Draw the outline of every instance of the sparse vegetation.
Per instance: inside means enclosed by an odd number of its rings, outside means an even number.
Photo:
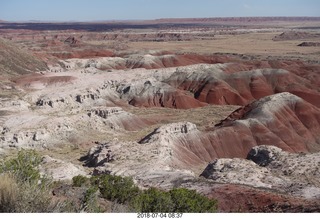
[[[81,175],[79,175],[72,178],[72,185],[75,187],[80,187],[87,184],[89,181],[90,180],[86,177]]]
[[[210,212],[216,212],[217,202],[202,195],[193,190],[189,190],[184,188],[178,188],[168,191],[163,191],[156,188],[151,188],[144,191],[135,186],[132,179],[128,177],[123,177],[111,175],[104,175],[91,178],[91,183],[98,186],[102,197],[106,199],[122,205],[126,205],[134,212],[191,212],[195,213]]]
[[[68,200],[64,202],[53,202],[51,192],[53,183],[50,179],[40,174],[38,167],[41,161],[41,157],[33,150],[21,150],[16,156],[2,163],[0,167],[0,212],[76,212],[103,212],[97,201],[99,196],[105,199],[113,202],[115,206],[123,206],[119,209],[126,209],[126,211],[141,212],[215,212],[216,208],[216,201],[207,198],[191,190],[185,189],[174,189],[168,192],[153,188],[143,191],[138,188],[130,177],[124,177],[112,175],[107,175],[95,176],[90,179],[84,176],[76,176],[72,178],[72,187],[84,187],[85,191],[79,207],[72,206],[71,202]]]
[[[124,204],[129,203],[133,198],[139,194],[139,187],[135,186],[132,179],[128,177],[123,177],[111,175],[103,175],[96,179],[96,181],[100,189],[101,196],[106,199],[117,202],[117,203]]]
[[[2,163],[0,167],[1,180],[0,191],[0,212],[52,212],[56,211],[57,204],[52,201],[50,194],[51,180],[45,176],[41,176],[39,171],[37,168],[41,161],[41,157],[33,150],[21,150],[15,158],[12,158]]]
[[[174,212],[174,204],[172,199],[171,198],[170,193],[161,191],[155,188],[152,188],[140,193],[132,202],[131,204],[134,209],[139,212]]]
[[[135,210],[141,212],[170,212],[193,213],[209,213],[216,212],[217,206],[217,202],[202,195],[193,190],[182,188],[178,188],[171,190],[168,192],[159,190],[155,188],[151,188],[139,194],[134,200],[132,204]]]

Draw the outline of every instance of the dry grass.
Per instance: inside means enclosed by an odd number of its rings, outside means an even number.
[[[8,174],[5,173],[0,175],[0,212],[8,212],[11,207],[14,206],[17,200],[17,194],[18,186],[16,183],[14,178]]]

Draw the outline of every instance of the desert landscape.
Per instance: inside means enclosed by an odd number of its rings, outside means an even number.
[[[0,156],[3,162],[16,156],[21,149],[35,150],[41,157],[39,171],[51,177],[56,184],[49,195],[56,200],[70,200],[81,205],[85,187],[77,187],[72,184],[73,178],[80,175],[88,178],[105,174],[131,178],[139,189],[155,188],[166,191],[176,188],[184,188],[196,191],[206,197],[217,200],[217,212],[320,212],[320,17],[246,17],[240,18],[197,18],[99,22],[0,22]],[[127,204],[103,199],[97,194],[100,212],[128,212]],[[88,208],[78,206],[77,210],[87,212]]]

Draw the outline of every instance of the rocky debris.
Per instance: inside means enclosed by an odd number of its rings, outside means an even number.
[[[39,98],[36,102],[36,106],[45,107],[45,106],[49,106],[53,108],[57,107],[61,107],[61,105],[68,104],[70,100],[67,100],[71,98],[61,97],[56,97],[55,99],[51,99],[48,97],[42,97],[44,98]]]
[[[286,152],[274,146],[269,146],[263,145],[252,148],[247,157],[248,160],[236,158],[232,159],[223,158],[215,160],[208,165],[201,175],[202,176],[216,182],[225,183],[249,185],[254,187],[271,188],[281,192],[288,192],[296,196],[300,196],[308,199],[320,197],[319,165],[320,161],[320,153],[306,154],[298,154]]]
[[[81,158],[80,160],[85,161],[84,164],[86,166],[91,167],[95,167],[102,166],[105,164],[103,163],[108,163],[114,161],[114,154],[113,154],[109,144],[107,143],[102,143],[96,142],[97,145],[91,148],[87,154],[87,155]]]
[[[68,140],[68,138],[73,130],[74,127],[78,127],[80,122],[74,122],[74,118],[58,117],[54,118],[50,118],[46,116],[37,116],[30,113],[26,113],[21,115],[10,116],[4,123],[2,130],[4,130],[0,134],[0,146],[5,148],[9,147],[26,148],[45,148],[53,146],[59,142]]]
[[[118,130],[121,129],[132,131],[140,129],[146,125],[144,121],[136,116],[130,113],[124,111],[122,108],[118,107],[100,107],[96,108],[93,108],[89,110],[87,115],[90,117],[96,116],[105,119],[108,123],[110,128]]]
[[[276,41],[289,40],[299,40],[308,39],[312,39],[314,38],[319,39],[320,35],[319,33],[314,32],[314,33],[299,31],[286,31],[288,32],[284,32],[279,35],[275,36],[272,40]]]
[[[283,151],[279,148],[274,146],[254,146],[249,152],[247,156],[247,159],[252,161],[260,166],[264,167],[269,165],[272,162],[280,158],[278,158]]]
[[[282,178],[277,177],[271,174],[271,172],[266,168],[261,167],[251,161],[238,158],[232,158],[234,159],[226,158],[221,158],[211,162],[200,175],[208,179],[214,180],[215,182],[224,183],[237,184],[241,184],[248,185],[253,187],[270,188],[274,188],[290,183]]]
[[[112,116],[116,116],[121,114],[124,113],[123,109],[119,107],[111,107],[109,108],[98,108],[89,110],[88,115],[89,117],[93,115],[96,115],[105,119],[110,118]]]
[[[197,132],[199,131],[196,126],[195,124],[188,122],[180,122],[178,123],[173,123],[166,125],[160,127],[156,129],[151,133],[144,138],[139,141],[140,144],[143,144],[150,143],[158,141],[165,142],[170,142],[170,138],[178,137],[180,136],[184,136],[192,133],[193,132]]]
[[[75,97],[77,102],[82,103],[83,103],[87,100],[95,100],[100,98],[100,96],[97,92],[90,90],[88,90],[86,94],[80,94]]]
[[[72,47],[77,46],[79,46],[81,43],[81,41],[75,37],[69,36],[71,37],[69,37],[63,42],[66,44],[67,44]]]
[[[298,46],[305,47],[320,47],[320,42],[303,42],[299,44],[298,45]]]
[[[88,175],[84,169],[80,166],[78,166],[69,162],[61,161],[63,160],[53,158],[47,155],[45,155],[40,165],[39,171],[43,174],[45,174],[52,177],[53,179],[57,181],[62,180],[71,180],[74,176],[81,175],[86,176]]]

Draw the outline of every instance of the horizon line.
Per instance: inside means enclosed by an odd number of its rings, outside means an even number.
[[[95,20],[4,20],[0,19],[0,22],[11,23],[35,23],[39,22],[46,23],[69,23],[67,22],[76,23],[85,23],[106,22],[125,22],[144,21],[151,21],[172,20],[183,20],[192,19],[196,20],[205,19],[226,19],[243,18],[274,18],[278,19],[289,18],[305,18],[316,19],[320,19],[320,16],[231,16],[233,17],[227,16],[229,17],[168,17],[149,19],[115,19]]]

